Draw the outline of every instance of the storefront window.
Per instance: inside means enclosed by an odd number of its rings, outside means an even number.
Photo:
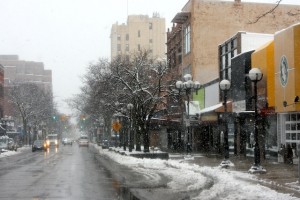
[[[290,124],[286,124],[286,130],[290,130]]]
[[[296,130],[296,124],[294,123],[292,124],[291,125],[291,130]]]
[[[293,133],[291,134],[292,138],[290,139],[295,140],[296,140],[296,133]]]

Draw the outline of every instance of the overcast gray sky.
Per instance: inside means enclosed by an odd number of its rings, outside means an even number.
[[[111,25],[115,23],[126,23],[127,14],[143,14],[151,16],[153,12],[157,12],[166,19],[166,28],[171,27],[171,21],[175,14],[181,10],[188,0],[110,0],[106,1],[102,0],[0,0],[0,54],[17,54],[23,60],[44,62],[45,69],[51,69],[53,74],[53,88],[55,99],[61,112],[70,113],[63,100],[70,97],[74,94],[79,93],[80,81],[80,76],[85,73],[85,69],[90,62],[94,62],[101,58],[110,58],[110,33]],[[299,0],[283,0],[283,2],[297,2],[299,5]],[[276,2],[276,0],[264,0],[267,2]]]

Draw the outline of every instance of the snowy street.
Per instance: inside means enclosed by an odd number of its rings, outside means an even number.
[[[148,200],[163,200],[202,199],[206,200],[221,199],[241,199],[250,200],[254,199],[273,200],[289,200],[300,199],[300,188],[296,178],[292,177],[296,166],[282,165],[271,162],[267,165],[269,173],[261,175],[255,175],[247,173],[249,163],[238,164],[228,169],[223,169],[218,166],[220,159],[212,158],[199,154],[194,154],[193,159],[184,159],[183,154],[170,154],[170,159],[166,160],[158,159],[142,159],[118,153],[116,151],[122,152],[122,148],[116,148],[112,150],[106,149],[92,143],[89,148],[81,148],[76,145],[59,147],[57,151],[53,149],[49,152],[31,152],[30,147],[22,147],[18,152],[8,151],[0,154],[1,171],[0,175],[2,199],[9,199],[13,196],[17,199],[29,199],[33,198],[46,199],[58,198],[63,199],[100,199],[120,199],[129,200],[133,199]],[[233,163],[240,162],[232,158]],[[277,172],[282,170],[282,174]],[[36,182],[35,187],[31,187]]]

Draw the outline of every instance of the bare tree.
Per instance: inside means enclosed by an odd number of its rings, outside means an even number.
[[[110,63],[105,59],[101,59],[95,64],[90,64],[87,69],[87,71],[82,78],[83,83],[80,94],[75,95],[75,96],[67,101],[70,107],[78,111],[78,115],[82,114],[90,116],[95,120],[103,119],[106,132],[106,137],[110,136],[111,122],[112,115],[115,110],[114,102],[116,101],[115,94],[114,84],[109,69]]]
[[[136,145],[137,150],[141,150],[139,136],[143,136],[144,151],[149,153],[149,130],[152,117],[156,114],[164,104],[166,96],[168,96],[168,91],[169,85],[165,82],[164,77],[166,76],[168,69],[166,61],[156,60],[151,59],[149,52],[145,51],[142,51],[135,54],[130,57],[126,56],[120,56],[111,63],[111,69],[113,76],[116,80],[116,83],[120,83],[123,87],[122,92],[120,91],[119,99],[130,102],[134,105],[133,114],[135,124],[136,140],[137,144]]]
[[[28,142],[31,142],[28,136],[28,129],[29,125],[36,125],[49,120],[53,111],[53,105],[52,94],[46,93],[35,84],[31,83],[24,83],[22,84],[15,85],[9,88],[8,95],[9,101],[12,103],[15,113],[20,116],[23,124],[24,136],[24,141],[28,137]]]
[[[268,10],[255,18],[254,20],[249,22],[251,24],[257,23],[258,21],[270,14],[274,14],[275,11],[282,1],[283,0],[279,0],[275,3],[274,7],[269,10]]]
[[[269,15],[273,15],[274,16],[276,15],[276,11],[280,5],[285,1],[283,0],[279,0],[275,2],[274,1],[274,6],[264,12],[256,17],[256,18],[250,21],[249,20],[249,24],[254,24],[258,22]],[[289,16],[295,17],[299,15],[300,15],[300,9],[292,8],[290,10],[286,11],[286,13],[285,14]]]
[[[91,115],[100,116],[104,118],[107,128],[110,130],[112,114],[120,109],[119,105],[123,105],[124,108],[129,102],[134,105],[132,112],[136,137],[136,150],[141,150],[141,141],[140,136],[143,136],[144,151],[149,152],[149,130],[152,117],[164,106],[165,101],[165,97],[169,95],[169,86],[164,78],[167,73],[168,69],[166,61],[152,59],[148,51],[141,51],[136,54],[116,57],[112,62],[102,59],[97,63],[88,67],[87,72],[83,78],[84,85],[81,90],[81,93],[75,99],[71,100],[73,107]]]

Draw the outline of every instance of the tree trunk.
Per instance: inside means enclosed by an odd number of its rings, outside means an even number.
[[[104,139],[110,140],[111,139],[110,135],[111,137],[111,123],[112,121],[110,115],[109,117],[105,117],[104,120],[104,132],[103,136],[104,134]]]
[[[27,133],[27,124],[26,120],[23,119],[23,144],[27,144],[27,136],[28,138]]]
[[[144,148],[144,152],[149,152],[149,141],[150,143],[149,138],[149,131],[145,130],[143,130],[143,136]]]
[[[141,131],[140,130],[136,130],[136,151],[141,151]]]

